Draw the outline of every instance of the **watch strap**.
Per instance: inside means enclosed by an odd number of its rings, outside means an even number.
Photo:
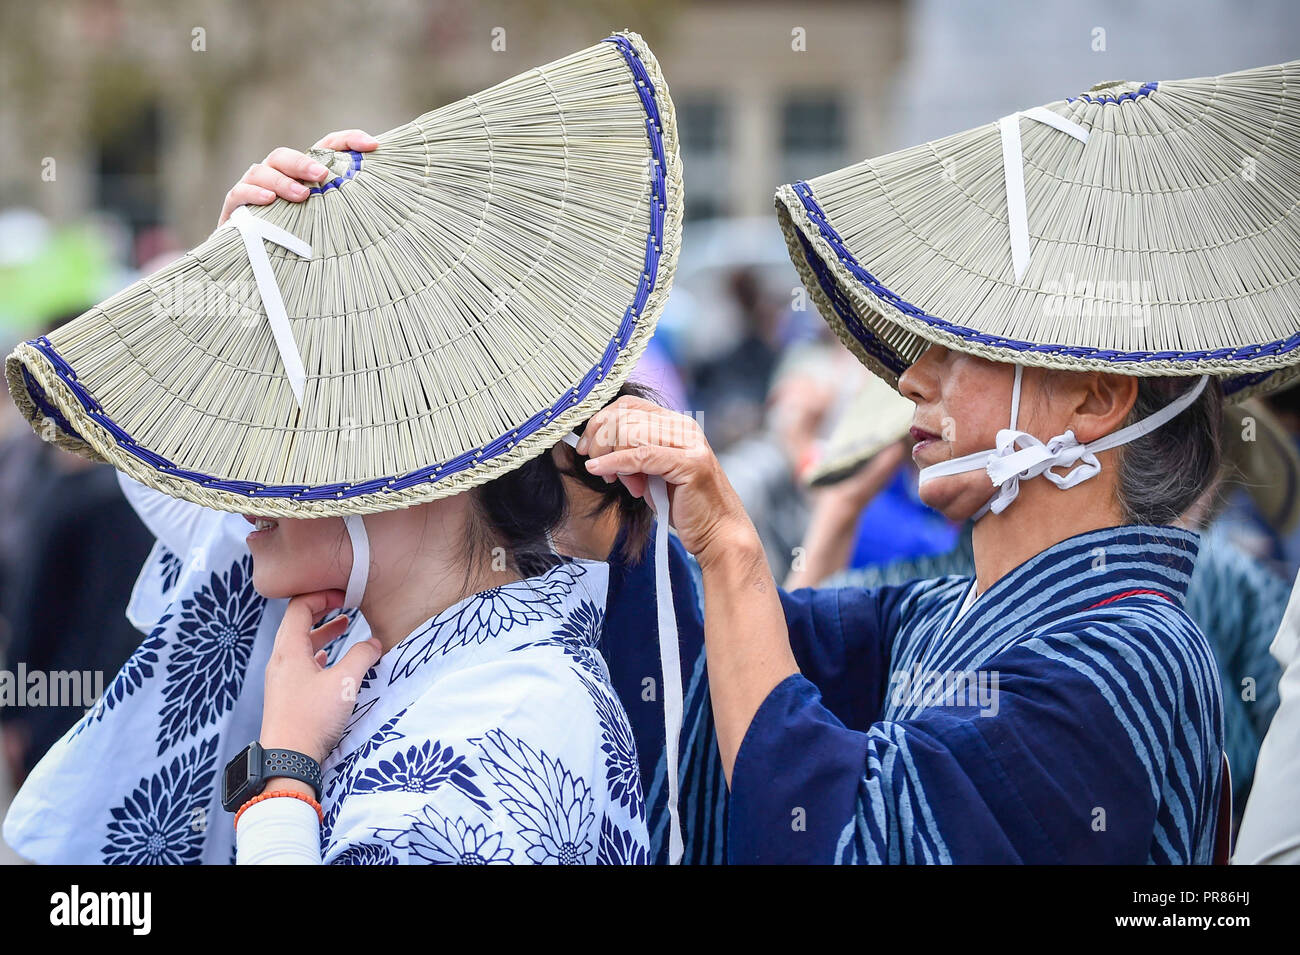
[[[266,781],[273,777],[285,777],[299,780],[312,786],[316,799],[320,800],[322,784],[321,767],[314,759],[296,751],[281,749],[263,749],[262,781]]]

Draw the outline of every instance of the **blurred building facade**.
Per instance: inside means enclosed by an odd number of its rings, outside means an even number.
[[[659,56],[679,110],[691,218],[770,214],[774,186],[798,175],[816,174],[866,155],[883,140],[887,83],[901,63],[902,0],[792,4],[754,0],[699,3],[637,0],[555,3],[424,0],[282,2],[123,0],[74,0],[65,3],[0,4],[0,130],[10,158],[0,169],[0,207],[28,206],[60,223],[98,209],[129,227],[139,265],[158,242],[148,232],[165,224],[186,248],[210,232],[226,188],[277,144],[306,147],[327,130],[358,126],[377,133],[449,101],[582,47],[624,26],[642,33]]]

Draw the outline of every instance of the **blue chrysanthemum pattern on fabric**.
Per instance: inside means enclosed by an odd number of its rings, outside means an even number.
[[[246,555],[221,573],[213,573],[208,583],[181,603],[176,645],[167,666],[167,678],[157,737],[159,755],[178,740],[194,734],[232,707],[240,694],[256,634],[267,601],[252,586],[252,555]]]
[[[638,842],[630,832],[619,827],[606,815],[602,820],[600,842],[597,860],[598,865],[649,865],[649,856],[646,847]]]
[[[528,846],[526,853],[531,862],[540,864],[584,864],[595,849],[592,841],[594,825],[593,795],[586,781],[569,771],[559,760],[500,730],[492,730],[473,743],[480,748],[482,769],[495,781],[501,795],[499,805],[504,808]]]
[[[426,740],[423,744],[398,751],[359,773],[349,791],[349,795],[395,791],[426,794],[432,793],[445,785],[452,786],[486,812],[491,807],[473,778],[478,775],[471,767],[465,757],[437,741]]]
[[[549,618],[562,616],[564,602],[586,570],[579,564],[559,564],[540,577],[489,589],[455,605],[436,617],[423,629],[407,638],[393,650],[397,657],[389,683],[410,676],[419,666],[435,656],[472,643],[483,643],[515,627],[524,627]]]
[[[398,860],[386,845],[368,842],[359,842],[352,844],[333,859],[331,864],[342,865],[398,865]]]
[[[164,594],[175,587],[179,580],[183,566],[181,559],[165,547],[161,547],[159,557],[159,571],[161,578],[161,590]]]
[[[145,681],[153,677],[160,653],[166,644],[165,631],[167,622],[172,619],[172,614],[164,614],[140,646],[136,649],[116,675],[113,681],[96,703],[78,724],[73,734],[75,736],[91,723],[100,720],[128,695],[143,687]]]
[[[608,678],[607,671],[599,650],[604,624],[604,611],[588,600],[582,600],[549,639],[527,643],[512,649],[517,651],[542,646],[556,645],[579,667],[598,681],[605,682]]]
[[[504,846],[502,833],[494,830],[484,823],[470,823],[462,817],[452,821],[439,815],[431,807],[425,806],[420,815],[406,814],[413,822],[408,829],[375,829],[376,835],[398,848],[404,848],[419,861],[432,864],[447,865],[512,865],[513,849]]]
[[[136,788],[111,810],[112,819],[107,828],[107,842],[101,849],[105,864],[155,865],[160,864],[196,864],[200,862],[207,827],[214,822],[208,818],[214,794],[219,737],[215,736],[175,758],[150,777],[142,778]]]
[[[629,721],[623,708],[606,683],[596,683],[579,671],[575,670],[587,690],[597,711],[601,733],[601,749],[605,756],[606,780],[611,801],[627,808],[633,820],[644,818],[645,808],[638,756]]]
[[[395,729],[396,724],[407,711],[403,708],[388,720],[369,738],[325,772],[323,780],[324,786],[322,805],[323,815],[321,835],[322,852],[326,850],[332,838],[332,829],[342,805],[343,799],[351,790],[357,765],[386,743],[404,738],[403,734]],[[355,710],[353,719],[344,733],[339,745],[346,739],[353,726],[378,702],[377,697]]]

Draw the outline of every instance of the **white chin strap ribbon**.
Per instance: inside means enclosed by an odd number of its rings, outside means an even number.
[[[353,557],[344,602],[345,608],[359,608],[366,588],[369,566],[369,543],[363,517],[359,515],[345,515],[344,520],[351,543]]]
[[[679,642],[669,567],[668,541],[669,525],[669,501],[666,482],[660,476],[649,476],[648,487],[656,516],[654,553],[658,640],[663,682],[666,769],[670,823],[669,836],[669,865],[681,864],[684,849],[679,810],[679,776],[678,769],[679,741],[684,710]],[[576,447],[579,437],[569,432],[562,440],[571,447]]]
[[[1206,387],[1210,376],[1202,376],[1191,389],[1153,415],[1087,444],[1081,444],[1070,429],[1044,442],[1016,428],[1023,366],[1016,365],[1009,428],[998,431],[995,449],[967,455],[924,468],[919,473],[919,484],[939,477],[985,469],[997,493],[973,516],[976,521],[989,512],[1001,514],[1018,495],[1020,481],[1042,475],[1064,491],[1095,476],[1102,468],[1095,454],[1126,444],[1157,429],[1191,405]],[[1053,468],[1071,468],[1065,474],[1057,474]]]

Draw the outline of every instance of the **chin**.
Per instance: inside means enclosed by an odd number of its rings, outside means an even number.
[[[267,599],[273,599],[288,596],[282,589],[271,575],[258,573],[255,566],[253,577],[253,587],[258,594]]]
[[[918,495],[924,504],[943,515],[947,520],[956,524],[962,524],[971,518],[993,492],[978,497],[965,488],[953,485],[955,475],[936,479],[920,486]]]
[[[279,572],[272,561],[264,559],[260,560],[254,557],[253,564],[253,585],[258,594],[269,599],[285,598],[294,596],[305,591],[292,588],[292,584],[283,573]]]

